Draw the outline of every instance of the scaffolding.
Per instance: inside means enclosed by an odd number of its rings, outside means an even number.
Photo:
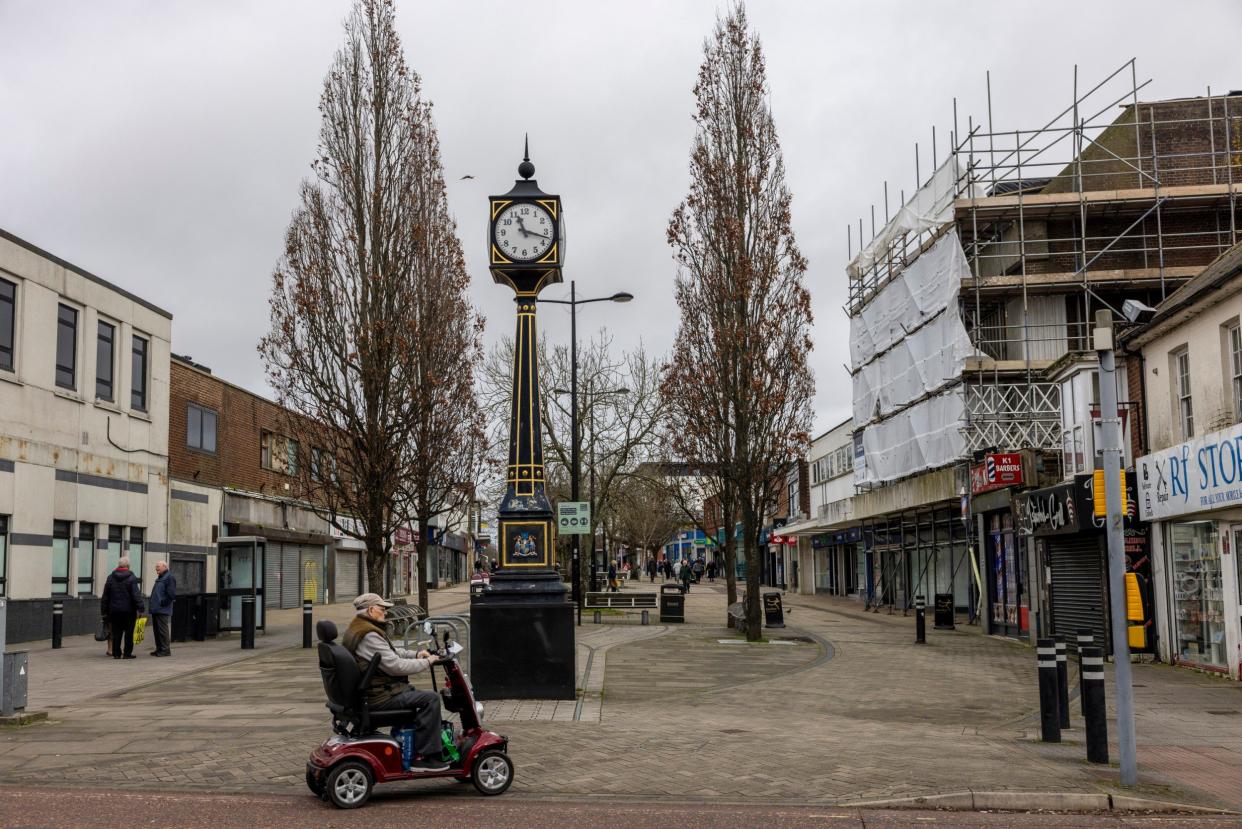
[[[948,154],[938,158],[934,128],[931,175],[922,179],[918,144],[915,148],[917,192],[890,217],[888,182],[884,184],[884,225],[877,231],[873,205],[871,240],[863,246],[863,220],[846,228],[850,261],[847,310],[852,322],[950,233],[959,240],[968,268],[957,288],[957,309],[973,349],[958,375],[939,378],[934,394],[956,394],[964,400],[963,457],[985,448],[1044,450],[1054,460],[1065,453],[1061,391],[1067,366],[1091,361],[1089,330],[1097,308],[1119,309],[1123,299],[1134,298],[1153,306],[1238,241],[1237,201],[1242,182],[1242,93],[1142,102],[1135,59],[1083,91],[1075,68],[1069,105],[1034,129],[1000,129],[993,123],[991,77],[987,76],[987,116],[978,122],[971,116],[961,132],[955,98]],[[857,427],[897,415],[893,412],[878,412]],[[866,365],[855,357],[850,371],[857,378]]]

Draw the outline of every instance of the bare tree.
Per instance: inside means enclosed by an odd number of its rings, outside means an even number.
[[[446,197],[431,104],[422,98],[419,77],[405,64],[391,0],[358,0],[345,22],[345,39],[323,84],[319,149],[286,234],[284,254],[275,269],[270,303],[271,331],[259,344],[270,382],[283,406],[304,417],[289,417],[289,436],[312,454],[302,479],[304,493],[343,532],[366,542],[368,575],[373,589],[382,590],[393,530],[409,521],[422,496],[442,501],[465,480],[480,419],[472,388],[474,362],[481,356],[481,322],[466,299],[468,279]],[[425,552],[425,526],[419,552]]]
[[[809,445],[813,380],[808,364],[811,316],[809,294],[802,282],[807,263],[798,249],[791,226],[790,202],[779,142],[769,106],[764,58],[759,38],[750,32],[743,4],[738,3],[720,20],[704,46],[704,58],[695,87],[697,130],[691,153],[689,194],[673,213],[667,233],[679,270],[675,293],[682,317],[663,387],[670,408],[669,433],[675,453],[685,460],[718,470],[724,504],[735,504],[742,520],[746,575],[746,633],[748,640],[760,639],[758,532],[764,511],[775,503],[779,481]]]

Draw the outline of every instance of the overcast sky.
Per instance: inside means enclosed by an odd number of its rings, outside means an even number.
[[[106,0],[0,0],[0,226],[173,312],[173,347],[240,385],[266,393],[255,343],[266,330],[270,276],[296,196],[315,149],[322,79],[339,44],[348,0],[110,2]],[[849,414],[847,326],[844,316],[846,225],[883,207],[883,180],[890,180],[890,200],[914,187],[914,142],[921,142],[924,176],[930,168],[932,124],[938,125],[938,154],[946,154],[955,95],[961,122],[986,116],[984,72],[991,69],[996,128],[1038,127],[1070,102],[1075,63],[1086,87],[1135,55],[1146,99],[1192,96],[1242,87],[1236,48],[1242,5],[1235,3],[1102,2],[972,3],[752,1],[747,8],[765,46],[774,112],[794,197],[794,227],[807,257],[815,312],[816,429],[830,428]],[[450,195],[474,278],[473,296],[488,321],[489,344],[513,328],[511,290],[492,284],[485,261],[486,196],[511,187],[526,131],[541,187],[564,198],[569,240],[566,279],[577,279],[580,295],[636,294],[630,305],[594,305],[581,309],[580,337],[607,325],[622,348],[642,340],[654,352],[667,352],[677,325],[665,224],[686,189],[694,76],[720,4],[707,0],[628,0],[624,3],[474,0],[398,0],[398,22],[407,57],[436,108]],[[545,305],[542,330],[554,341],[568,339],[568,312]]]

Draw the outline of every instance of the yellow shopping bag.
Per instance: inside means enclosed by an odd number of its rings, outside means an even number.
[[[147,622],[147,617],[140,617],[136,620],[133,636],[133,641],[135,645],[142,643],[145,637],[145,629]]]

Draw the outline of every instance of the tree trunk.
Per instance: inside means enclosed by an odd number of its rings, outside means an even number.
[[[743,504],[743,545],[745,554],[746,570],[745,632],[748,641],[759,641],[762,637],[762,622],[761,613],[759,552],[757,545],[758,530],[756,512],[750,504]]]
[[[731,606],[738,601],[737,594],[736,564],[737,558],[737,551],[734,527],[726,527],[726,536],[724,550],[724,564],[726,587],[727,605]],[[732,617],[729,617],[729,627],[733,626]]]
[[[366,544],[366,565],[368,577],[367,591],[384,596],[386,588],[384,583],[385,571],[388,557],[382,533],[376,529],[370,529],[381,527],[383,522],[371,517],[366,520],[367,533]]]
[[[419,533],[417,545],[418,553],[417,593],[419,606],[430,613],[427,582],[429,563],[428,557],[429,553],[428,536],[430,527],[428,519],[419,518]]]

